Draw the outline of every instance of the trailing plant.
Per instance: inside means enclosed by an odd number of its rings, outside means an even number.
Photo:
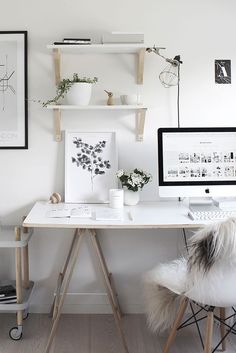
[[[92,84],[97,83],[98,79],[97,77],[91,78],[83,77],[79,77],[77,73],[74,73],[72,79],[62,79],[57,85],[56,95],[54,98],[49,100],[45,102],[43,102],[43,105],[44,107],[50,104],[57,104],[57,103],[59,100],[64,98],[66,94],[70,89],[74,83],[79,83],[77,82],[84,83],[88,83]]]

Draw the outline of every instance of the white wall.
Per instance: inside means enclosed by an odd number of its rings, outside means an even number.
[[[106,0],[94,1],[41,0],[37,2],[28,0],[14,1],[10,0],[1,7],[6,16],[1,17],[1,30],[28,30],[29,42],[29,100],[46,100],[55,94],[53,66],[50,51],[46,49],[46,45],[62,38],[90,32],[97,39],[102,32],[111,30],[132,31],[138,30],[144,32],[147,45],[166,46],[165,55],[171,57],[180,54],[184,63],[181,68],[181,126],[234,126],[236,110],[234,84],[236,77],[236,45],[232,35],[235,31],[235,1],[209,0],[192,1],[186,0],[173,1],[149,0],[143,2],[135,0],[111,2]],[[93,101],[100,102],[106,98],[103,89],[112,90],[117,98],[122,93],[134,93],[139,89],[146,103],[152,107],[148,112],[143,143],[136,142],[134,133],[135,121],[133,114],[119,113],[83,112],[63,114],[63,128],[76,129],[83,131],[117,131],[120,168],[129,168],[140,167],[149,171],[154,175],[154,181],[143,189],[142,200],[157,200],[156,129],[161,126],[177,126],[176,105],[176,88],[164,89],[157,78],[166,63],[153,54],[147,54],[145,64],[145,77],[143,87],[138,88],[135,82],[135,63],[133,55],[117,56],[69,56],[63,59],[63,76],[77,72],[86,75],[99,77],[99,82],[95,87]],[[64,142],[56,143],[53,139],[53,121],[52,112],[43,109],[39,104],[29,101],[29,150],[0,150],[0,216],[2,223],[13,223],[20,222],[22,216],[28,212],[37,199],[48,199],[52,192],[57,191],[63,194],[64,184]],[[174,231],[130,231],[101,231],[101,241],[109,267],[113,273],[121,303],[126,311],[137,312],[142,310],[141,275],[160,261],[164,261],[175,257],[182,246],[181,233]],[[57,274],[62,264],[72,236],[72,231],[36,230],[30,246],[31,268],[31,277],[38,283],[33,302],[33,311],[47,311],[49,306]],[[104,290],[95,268],[90,250],[85,242],[82,249],[77,271],[73,278],[71,289],[86,292]],[[66,311],[105,312],[109,309],[103,296],[73,298],[67,301]],[[214,59],[232,59],[232,85],[215,85],[214,80]],[[0,273],[1,277],[7,277],[13,273],[13,268],[7,251],[0,249],[1,260]]]

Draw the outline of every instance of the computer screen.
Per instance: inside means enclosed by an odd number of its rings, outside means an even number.
[[[158,131],[158,164],[159,186],[159,195],[162,197],[209,197],[219,196],[221,197],[236,196],[236,127],[218,128],[160,128]]]

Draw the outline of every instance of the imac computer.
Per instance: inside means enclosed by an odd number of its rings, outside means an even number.
[[[159,196],[162,197],[215,198],[222,197],[236,197],[236,127],[195,128],[160,128],[158,131],[158,163],[159,185]]]

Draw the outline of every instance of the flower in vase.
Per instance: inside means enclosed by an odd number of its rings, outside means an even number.
[[[120,180],[122,187],[126,187],[127,189],[135,192],[141,190],[145,184],[146,184],[152,180],[152,175],[149,173],[140,169],[136,168],[133,171],[129,172],[122,170],[124,169],[119,170],[116,174],[117,178]]]

